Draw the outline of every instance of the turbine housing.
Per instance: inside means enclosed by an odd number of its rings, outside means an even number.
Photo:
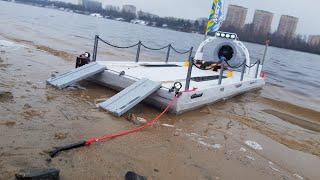
[[[222,59],[223,56],[228,62],[231,66],[236,66],[241,65],[245,60],[247,65],[250,65],[250,58],[248,50],[241,41],[238,40],[236,35],[232,33],[229,33],[217,32],[215,37],[210,37],[201,43],[197,51],[195,56],[195,60],[200,60],[211,61],[220,62]],[[203,53],[205,46],[211,53],[213,49],[213,56],[212,58],[212,54],[204,56],[204,51]]]
[[[226,42],[222,42],[216,45],[216,48],[214,50],[214,59],[216,59],[221,60],[223,56],[226,60],[227,61],[235,61],[233,60],[237,57],[238,51],[238,50],[235,45],[235,44],[229,41],[224,41]]]

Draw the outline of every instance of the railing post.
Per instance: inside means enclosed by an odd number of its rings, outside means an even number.
[[[262,65],[264,65],[265,59],[267,54],[268,48],[270,41],[268,40],[267,39],[264,52],[263,57],[261,64]]]
[[[260,59],[257,63],[256,73],[255,74],[255,78],[258,78],[258,75],[260,67],[260,62],[261,64]]]
[[[171,45],[172,44],[169,44],[167,52],[166,61],[166,63],[168,63],[170,55]]]
[[[190,87],[190,84],[192,72],[193,62],[192,53],[193,51],[193,47],[191,47],[189,55],[188,59],[189,57],[189,63],[187,75],[185,87],[185,91],[188,91]]]
[[[98,44],[99,40],[99,36],[97,35],[95,35],[94,46],[92,58],[92,61],[95,62],[97,57]]]
[[[244,63],[242,67],[241,76],[240,81],[243,81],[246,68],[246,63]]]
[[[141,49],[141,41],[139,41],[137,50],[136,59],[136,63],[139,62],[140,53]]]
[[[222,83],[224,68],[225,64],[224,66],[224,61],[223,59],[221,66],[220,73],[219,74],[219,78],[218,85],[221,85]]]

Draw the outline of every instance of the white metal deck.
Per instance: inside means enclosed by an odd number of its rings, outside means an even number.
[[[184,87],[186,79],[188,68],[189,67],[185,66],[183,62],[178,62],[168,63],[171,65],[177,65],[177,67],[157,67],[143,66],[145,62],[138,63],[132,62],[124,62],[102,61],[98,61],[99,64],[106,66],[108,70],[120,73],[120,72],[124,71],[126,76],[135,78],[139,79],[146,78],[157,82],[161,82],[163,87],[171,88],[174,82],[181,82]],[[218,85],[218,79],[213,80],[203,81],[200,82],[192,81],[191,80],[190,85],[191,89],[194,87],[200,89],[208,89],[213,86]],[[193,67],[192,73],[192,77],[219,76],[219,72],[201,70]],[[239,83],[240,79],[241,72],[233,71],[233,77],[228,78],[224,78],[221,85],[228,84]],[[153,65],[164,65],[167,63],[157,62],[149,62],[146,64]],[[246,81],[255,78],[245,76],[243,81]]]

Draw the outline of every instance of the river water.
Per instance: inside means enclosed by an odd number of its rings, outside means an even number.
[[[203,39],[203,35],[179,32],[163,29],[132,24],[61,11],[0,1],[0,32],[2,36],[14,38],[35,44],[47,47],[56,52],[66,52],[74,55],[82,53],[85,51],[92,51],[94,35],[99,34],[101,38],[118,45],[126,46],[137,43],[140,39],[148,46],[157,48],[171,43],[179,50],[187,50],[192,46],[196,48]],[[267,76],[266,80],[268,85],[263,91],[263,95],[279,100],[283,100],[298,105],[318,110],[320,109],[320,56],[306,53],[289,50],[270,47],[268,53],[264,69]],[[134,60],[136,49],[124,50],[119,51],[115,49],[104,47],[100,47],[98,59],[109,60]],[[147,60],[152,59],[163,60],[166,55],[166,50],[159,52],[152,52],[142,49],[141,60]],[[252,59],[261,59],[263,54],[264,46],[249,43],[245,43],[251,54]],[[171,60],[181,61],[186,59],[186,56],[182,56],[175,54],[170,57]]]
[[[201,35],[184,33],[163,29],[130,24],[50,9],[0,1],[0,149],[0,179],[12,179],[18,170],[33,167],[53,167],[61,169],[61,179],[122,179],[127,171],[134,171],[151,179],[236,179],[313,179],[319,179],[320,153],[320,105],[319,78],[320,56],[288,50],[270,47],[265,67],[267,84],[263,89],[208,106],[180,115],[165,114],[160,121],[151,128],[142,132],[82,149],[61,153],[58,158],[49,160],[47,153],[51,148],[76,142],[80,140],[129,129],[136,126],[125,121],[125,117],[117,118],[95,107],[98,102],[117,93],[93,83],[84,81],[79,83],[85,89],[69,88],[63,92],[45,85],[45,81],[52,73],[72,69],[75,56],[86,51],[92,52],[93,46],[93,37],[97,34],[112,43],[124,46],[134,44],[141,39],[147,46],[157,48],[171,43],[179,50],[187,50],[192,46],[196,48],[203,39]],[[136,48],[119,50],[99,44],[98,60],[135,60]],[[159,110],[141,103],[131,111],[137,117],[151,119],[159,114]],[[149,60],[165,60],[166,50],[154,52],[142,48],[140,59],[144,61]],[[253,60],[260,59],[263,54],[264,46],[246,43]],[[170,61],[182,61],[186,59],[186,55],[171,54]],[[264,149],[258,150],[249,146],[247,142],[255,143]],[[213,57],[209,47],[208,59]],[[160,125],[169,123],[173,128]]]

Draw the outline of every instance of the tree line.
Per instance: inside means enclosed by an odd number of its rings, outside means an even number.
[[[298,35],[292,37],[288,36],[282,36],[277,33],[278,32],[271,33],[267,33],[267,34],[261,31],[258,31],[254,30],[254,28],[253,24],[247,24],[242,28],[236,27],[229,25],[222,25],[221,30],[224,31],[237,33],[238,37],[239,37],[244,41],[261,44],[265,44],[266,40],[269,40],[272,46],[299,51],[307,52],[316,54],[320,54],[320,43],[312,45],[309,44],[307,40],[306,36]]]
[[[147,12],[139,11],[136,14],[118,10],[119,8],[104,9],[101,7],[94,9],[86,9],[84,6],[60,1],[38,0],[15,0],[15,2],[28,4],[33,5],[41,6],[43,7],[48,6],[73,10],[74,12],[83,14],[98,13],[105,17],[112,18],[110,19],[118,18],[122,18],[126,21],[129,22],[134,19],[138,19],[146,21],[148,25],[158,27],[163,27],[174,30],[183,32],[204,34],[205,32],[207,21],[199,20],[194,21],[186,19],[171,17],[161,17]],[[287,37],[280,36],[276,33],[270,33],[266,34],[260,31],[255,31],[252,24],[246,24],[243,28],[235,27],[231,25],[224,25],[221,27],[221,31],[224,31],[237,33],[238,37],[243,41],[261,44],[265,44],[265,40],[270,40],[272,46],[306,52],[320,54],[320,43],[312,46],[308,44],[307,39],[300,35],[291,38]],[[11,1],[9,0],[2,0],[5,1]]]

